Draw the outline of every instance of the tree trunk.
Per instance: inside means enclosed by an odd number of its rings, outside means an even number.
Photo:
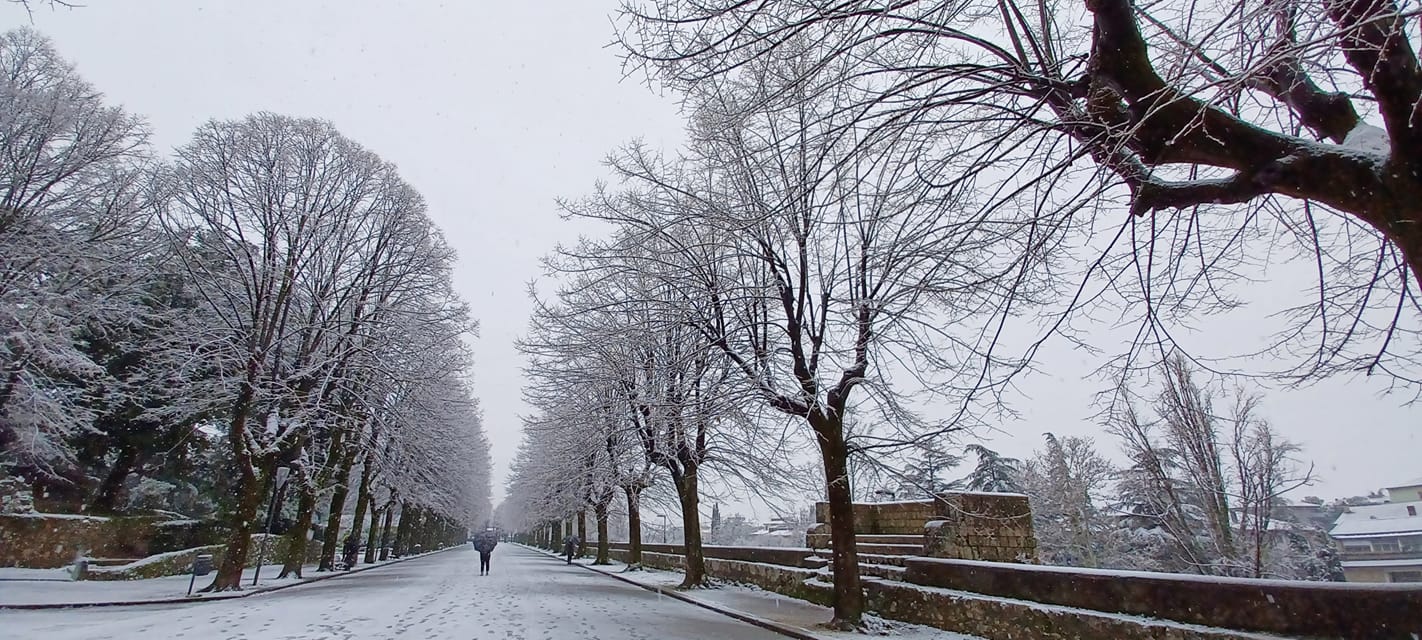
[[[363,561],[367,564],[373,564],[376,560],[376,553],[379,518],[380,520],[381,510],[372,507],[370,510],[369,523],[366,545],[366,550]]]
[[[94,496],[87,507],[87,512],[92,513],[110,514],[118,511],[119,503],[122,496],[126,478],[132,473],[138,462],[138,452],[130,446],[121,446],[118,450],[114,461],[104,479],[97,488]]]
[[[587,538],[586,513],[585,509],[580,509],[577,513],[577,533],[579,540],[579,545],[577,550],[577,554],[580,559],[586,554]]]
[[[341,467],[337,474],[338,481],[334,489],[331,499],[323,539],[323,544],[319,561],[318,572],[331,571],[336,567],[334,561],[337,550],[340,546],[340,528],[341,518],[348,493],[349,472],[351,464],[349,460],[343,462]]]
[[[393,544],[392,537],[392,527],[394,512],[396,505],[392,495],[391,500],[384,509],[382,531],[380,539],[380,547],[379,560],[384,561],[389,559],[391,545]]]
[[[848,470],[848,451],[844,438],[842,417],[826,415],[815,410],[809,417],[810,424],[816,433],[825,473],[833,555],[832,562],[835,595],[833,627],[848,630],[856,629],[862,624],[863,600],[857,555],[852,495]]]
[[[598,541],[597,554],[594,565],[605,565],[610,564],[609,544],[608,535],[608,523],[609,513],[607,501],[603,500],[595,505],[595,516],[598,535]]]
[[[432,531],[437,528],[437,516],[432,512],[422,508],[418,513],[418,518],[414,527],[411,546],[414,553],[422,553],[430,550],[432,538]]]
[[[699,588],[705,585],[705,563],[702,545],[699,515],[698,479],[695,464],[684,464],[685,473],[673,475],[681,507],[683,527],[684,577],[681,588]]]
[[[235,402],[227,439],[232,449],[233,460],[237,468],[236,482],[232,490],[237,497],[235,507],[232,511],[231,529],[220,564],[213,581],[204,591],[240,590],[240,584],[263,495],[264,483],[258,478],[256,462],[247,447],[246,436],[247,421],[254,390],[252,383],[256,365],[255,361],[249,363],[247,380]]]
[[[557,553],[562,553],[563,545],[563,541],[566,536],[564,533],[564,522],[562,517],[553,523],[553,529],[551,533],[551,541],[554,548]]]
[[[370,484],[372,473],[372,469],[369,456],[365,456],[362,466],[362,473],[357,495],[357,502],[354,513],[350,535],[359,543],[363,536],[366,514],[370,501]]]
[[[629,538],[629,552],[627,564],[631,567],[640,567],[642,559],[642,545],[640,511],[640,489],[635,487],[624,487],[628,510]]]
[[[401,557],[407,554],[407,541],[409,534],[409,529],[412,523],[412,512],[415,508],[406,501],[401,504],[401,508],[393,545],[394,549],[393,552],[395,557]]]
[[[297,517],[292,529],[285,533],[287,553],[282,570],[278,577],[283,578],[293,575],[301,578],[308,545],[308,536],[313,519],[316,502],[315,488],[308,483],[303,473],[298,479],[297,486],[300,487],[301,495],[299,500]]]

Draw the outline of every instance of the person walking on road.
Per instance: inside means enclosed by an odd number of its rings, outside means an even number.
[[[491,563],[491,555],[493,550],[497,544],[498,540],[497,532],[493,528],[489,528],[475,535],[473,544],[480,557],[480,576],[488,575]]]
[[[343,546],[343,551],[342,562],[344,570],[350,571],[355,566],[359,552],[359,542],[352,536],[348,535]]]
[[[571,564],[573,558],[576,554],[581,542],[580,538],[575,534],[571,534],[564,539],[564,555],[566,556],[567,564]]]

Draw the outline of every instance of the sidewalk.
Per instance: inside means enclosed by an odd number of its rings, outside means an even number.
[[[584,568],[672,597],[802,640],[862,640],[866,634],[828,630],[821,626],[833,617],[832,609],[751,586],[736,584],[719,584],[712,588],[684,591],[676,589],[683,577],[681,572],[650,569],[627,572],[625,564],[617,562],[608,565],[594,566],[590,557],[573,561]],[[983,640],[975,637],[924,626],[886,620],[873,616],[865,615],[869,635],[887,635],[902,640]],[[563,558],[543,549],[525,547],[558,558]]]
[[[8,568],[0,569],[0,609],[34,609],[155,604],[240,598],[361,572],[457,548],[458,545],[444,549],[358,566],[350,571],[316,572],[317,564],[303,566],[303,578],[277,579],[283,565],[263,565],[258,583],[254,588],[251,584],[255,568],[244,569],[241,592],[197,593],[213,581],[214,573],[196,578],[191,596],[186,596],[191,576],[185,575],[126,581],[69,581],[63,569],[43,570]]]

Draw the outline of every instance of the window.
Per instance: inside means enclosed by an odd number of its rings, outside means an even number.
[[[1368,552],[1372,550],[1371,546],[1366,542],[1345,542],[1343,546],[1344,552]]]
[[[1396,583],[1417,583],[1422,582],[1422,570],[1417,571],[1404,571],[1392,572],[1388,574],[1389,582]]]
[[[1393,540],[1387,540],[1385,541],[1379,540],[1373,542],[1372,549],[1375,552],[1395,552],[1400,551],[1400,547],[1397,541]]]

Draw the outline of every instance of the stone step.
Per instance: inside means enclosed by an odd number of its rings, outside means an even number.
[[[870,577],[903,582],[906,569],[899,566],[869,563],[860,565],[860,577]],[[825,584],[833,584],[834,573],[830,567],[826,567],[813,574],[813,580]]]
[[[861,564],[872,563],[872,564],[889,565],[903,567],[906,558],[912,557],[908,555],[888,555],[880,554],[862,553],[858,556]]]
[[[893,544],[861,544],[856,545],[858,552],[862,554],[893,555],[921,555],[923,548],[921,544],[915,545]]]
[[[920,547],[924,544],[924,535],[894,534],[857,534],[855,537],[857,543],[861,544],[878,544],[909,545]]]
[[[861,576],[869,576],[902,582],[906,571],[905,567],[887,564],[861,563],[860,568]]]
[[[921,549],[904,545],[857,545],[856,549],[858,557],[861,563],[866,562],[903,566],[905,558],[914,557],[923,557]],[[830,549],[816,549],[814,557],[822,559],[828,563],[832,555]]]

